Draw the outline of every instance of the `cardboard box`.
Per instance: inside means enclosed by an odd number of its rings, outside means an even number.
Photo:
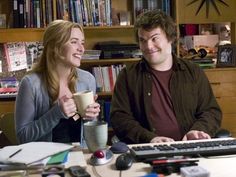
[[[219,35],[192,35],[190,36],[185,36],[184,39],[185,46],[186,46],[188,50],[193,48],[195,49],[200,47],[198,46],[203,46],[211,48],[215,47],[219,42]]]
[[[209,177],[210,175],[210,173],[205,169],[199,166],[187,166],[189,167],[184,167],[180,168],[180,171],[181,177]]]

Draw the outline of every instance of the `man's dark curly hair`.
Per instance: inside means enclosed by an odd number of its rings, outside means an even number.
[[[150,31],[155,28],[160,27],[166,34],[168,41],[172,41],[174,43],[176,40],[177,33],[176,29],[176,25],[172,18],[168,15],[163,12],[164,11],[158,10],[151,10],[153,11],[148,11],[143,13],[138,16],[134,25],[135,35],[136,35],[136,39],[138,42],[138,29],[142,28],[143,29],[147,31]]]

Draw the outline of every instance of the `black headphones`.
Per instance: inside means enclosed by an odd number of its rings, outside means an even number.
[[[193,58],[197,56],[201,58],[205,58],[203,57],[207,56],[207,52],[204,48],[200,48],[197,52],[196,50],[192,48],[193,49],[189,49],[188,52],[189,56],[186,58]]]

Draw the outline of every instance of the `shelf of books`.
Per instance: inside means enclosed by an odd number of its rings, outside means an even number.
[[[174,1],[170,0],[133,0],[134,11],[133,9],[134,18],[135,18],[140,14],[146,11],[157,9],[159,9],[163,11],[167,14],[173,16],[173,7],[174,7],[172,3],[174,3]]]
[[[97,93],[98,91],[99,95],[104,97],[111,96],[111,94],[114,88],[115,83],[119,73],[123,68],[132,63],[138,62],[141,59],[139,58],[127,58],[125,59],[110,59],[90,60],[86,60],[82,61],[81,68],[88,70],[95,76],[97,88]]]
[[[61,0],[55,0],[51,1],[45,0],[33,0],[35,1],[25,0],[20,1],[18,0],[13,0],[13,4],[9,2],[9,6],[13,6],[12,15],[13,13],[13,27],[16,28],[43,28],[52,21],[56,19],[64,19],[73,21],[85,26],[108,26],[112,25],[111,10],[111,0],[99,0],[101,1],[95,0],[67,0],[69,1]]]
[[[41,41],[42,39],[45,28],[11,28],[7,29],[3,28],[0,28],[0,34],[1,38],[0,39],[0,43],[8,42],[27,41]],[[98,39],[98,37],[101,39],[105,38],[106,40],[107,36],[115,38],[124,36],[124,37],[128,37],[128,41],[130,40],[128,36],[133,37],[133,26],[110,26],[108,27],[83,27],[85,34],[86,39],[91,37],[95,37],[95,39]],[[125,36],[123,35],[124,31],[126,32]]]
[[[1,0],[0,5],[0,14],[2,14],[1,18],[6,18],[1,21],[5,21],[5,27],[16,28],[43,28],[47,26],[51,21],[58,19],[63,19],[68,20],[79,23],[84,26],[100,26],[129,25],[133,24],[134,20],[136,16],[145,11],[156,9],[160,9],[168,14],[172,15],[173,8],[173,1],[169,0],[122,0],[122,4],[119,0],[55,0],[51,1],[47,0],[14,0],[10,1],[6,0]]]

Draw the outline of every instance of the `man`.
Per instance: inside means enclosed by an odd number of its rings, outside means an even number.
[[[161,11],[156,10],[142,13],[136,21],[135,26],[136,36],[141,50],[143,54],[143,59],[139,62],[122,70],[117,80],[112,99],[111,120],[112,126],[118,138],[127,143],[144,143],[169,142],[179,140],[208,139],[214,136],[221,124],[222,114],[220,109],[213,94],[211,87],[207,78],[203,71],[197,65],[185,60],[177,58],[172,52],[172,45],[176,39],[176,28],[172,19]]]

